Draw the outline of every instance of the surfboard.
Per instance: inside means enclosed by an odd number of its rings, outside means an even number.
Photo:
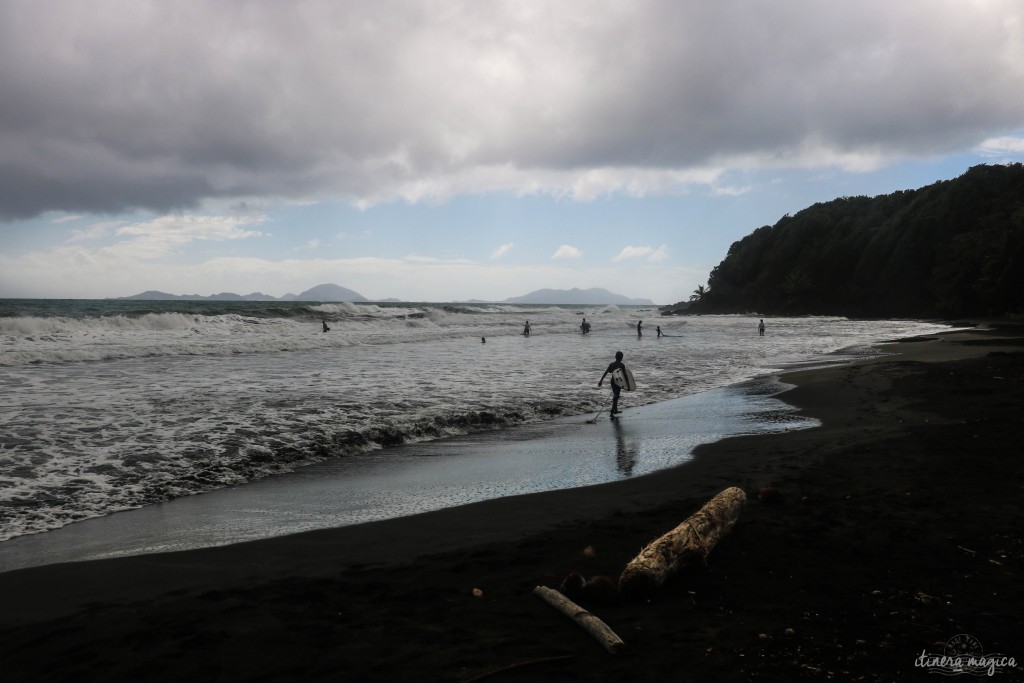
[[[615,383],[620,386],[622,390],[629,391],[634,391],[636,387],[635,381],[631,372],[628,368],[620,368],[613,371],[612,378]]]

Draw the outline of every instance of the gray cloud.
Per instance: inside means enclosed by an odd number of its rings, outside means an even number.
[[[205,200],[342,198],[355,201],[493,189],[568,191],[579,175],[595,169],[684,172],[740,166],[856,164],[858,156],[875,160],[946,153],[1024,128],[1024,6],[1011,0],[968,4],[959,0],[916,0],[845,3],[806,1],[689,3],[585,1],[517,2],[228,2],[188,3],[72,1],[0,5],[0,220],[31,216],[47,210],[112,213],[139,207],[162,211],[199,206]]]

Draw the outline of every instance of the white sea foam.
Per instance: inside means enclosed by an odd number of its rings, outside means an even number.
[[[347,456],[396,444],[594,411],[607,403],[608,391],[595,385],[616,350],[623,350],[640,388],[626,399],[628,406],[649,403],[727,385],[848,347],[937,330],[941,326],[911,322],[858,322],[835,318],[772,319],[766,337],[757,337],[754,320],[744,317],[657,318],[652,310],[607,308],[321,304],[275,316],[265,309],[218,310],[208,315],[182,311],[143,311],[140,315],[0,317],[0,539],[54,528],[77,520],[248,481],[316,461]],[[646,335],[639,340],[634,332],[638,314],[644,315]],[[578,334],[583,315],[593,325],[590,335]],[[528,318],[534,333],[528,338],[519,334]],[[657,339],[656,325],[672,336]],[[333,328],[322,333],[322,318]]]

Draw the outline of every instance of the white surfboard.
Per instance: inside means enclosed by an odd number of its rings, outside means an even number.
[[[635,381],[631,372],[628,368],[620,368],[613,371],[612,376],[613,381],[623,390],[628,391],[634,391],[636,387]]]

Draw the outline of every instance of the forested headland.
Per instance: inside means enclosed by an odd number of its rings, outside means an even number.
[[[725,259],[711,271],[706,288],[700,287],[689,304],[688,313],[729,313],[754,312],[764,315],[841,315],[853,317],[914,317],[1010,316],[1024,314],[1024,167],[1019,164],[974,166],[960,177],[921,188],[874,197],[845,197],[812,206],[760,229],[732,244]]]

